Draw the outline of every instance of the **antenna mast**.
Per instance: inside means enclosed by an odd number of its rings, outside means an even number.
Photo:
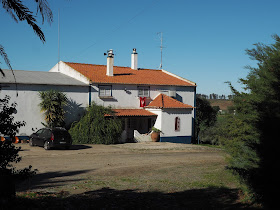
[[[162,69],[162,52],[164,47],[163,46],[163,38],[162,34],[164,34],[162,32],[158,32],[157,34],[161,34],[161,38],[160,36],[161,42],[160,48],[161,52],[161,61],[159,69]]]
[[[60,67],[59,69],[60,65],[59,67],[60,55],[60,9],[58,9],[58,71],[60,71]]]

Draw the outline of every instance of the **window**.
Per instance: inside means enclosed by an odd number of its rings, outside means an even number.
[[[175,119],[175,131],[180,131],[180,119],[181,118],[177,117]]]
[[[47,137],[47,136],[51,136],[51,130],[47,129],[46,128],[43,132],[43,135]]]
[[[43,133],[44,131],[44,129],[41,129],[37,131],[36,134],[38,134],[38,135]]]
[[[99,86],[99,96],[102,97],[111,97],[112,95],[112,86],[108,86],[110,85],[106,86]]]
[[[149,87],[138,87],[138,96],[141,97],[149,97]]]

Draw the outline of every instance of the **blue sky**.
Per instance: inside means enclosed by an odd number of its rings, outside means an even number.
[[[230,81],[237,89],[241,90],[241,85],[237,82],[239,78],[245,78],[248,72],[243,66],[256,64],[245,53],[245,49],[251,49],[255,43],[260,42],[267,44],[274,42],[270,35],[280,34],[280,1],[274,0],[185,0],[143,0],[139,1],[123,0],[109,0],[105,1],[99,0],[48,0],[54,15],[54,22],[50,25],[46,22],[41,26],[46,38],[44,45],[25,22],[17,23],[0,7],[0,13],[1,17],[0,22],[1,27],[0,42],[4,47],[10,59],[13,69],[21,70],[48,71],[58,62],[58,10],[60,10],[60,60],[64,61],[97,64],[106,64],[106,58],[103,53],[112,48],[115,53],[115,66],[130,66],[130,56],[133,47],[138,49],[138,67],[143,68],[158,69],[160,65],[160,40],[158,32],[163,32],[163,69],[173,73],[197,83],[197,92],[207,94],[214,93],[227,95],[232,93],[225,81]],[[7,68],[0,57],[1,68]],[[31,1],[25,1],[32,7]]]

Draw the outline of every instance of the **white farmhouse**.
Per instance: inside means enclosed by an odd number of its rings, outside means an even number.
[[[162,131],[160,141],[184,143],[190,143],[194,132],[195,104],[196,84],[190,81],[163,70],[142,69],[138,67],[138,55],[135,48],[131,55],[131,67],[124,67],[114,66],[114,57],[113,50],[109,50],[107,54],[107,65],[102,65],[75,63],[65,62],[61,61],[57,64],[48,72],[31,72],[35,75],[41,73],[49,76],[42,76],[34,83],[25,79],[21,84],[19,76],[27,74],[31,81],[34,79],[32,74],[27,71],[16,71],[18,97],[15,96],[16,90],[13,78],[10,75],[8,80],[4,77],[0,78],[0,84],[2,87],[1,98],[5,95],[12,95],[11,102],[16,101],[19,105],[16,120],[25,120],[27,123],[26,128],[21,129],[19,135],[23,134],[30,135],[33,129],[42,127],[43,118],[38,106],[39,102],[38,91],[49,89],[57,89],[65,92],[73,104],[74,109],[69,108],[68,114],[68,118],[69,123],[81,115],[81,109],[89,105],[93,102],[99,105],[110,106],[113,108],[117,116],[123,119],[123,126],[125,139],[133,139],[136,131],[142,134],[148,133],[153,126]],[[53,77],[46,80],[47,77]]]

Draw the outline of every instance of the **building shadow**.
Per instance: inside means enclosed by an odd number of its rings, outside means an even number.
[[[76,121],[79,121],[84,114],[85,112],[85,107],[82,107],[82,104],[77,103],[77,102],[70,98],[71,99],[68,99],[66,107],[65,105],[65,110],[66,112],[65,117],[66,129],[69,129],[72,123]]]

